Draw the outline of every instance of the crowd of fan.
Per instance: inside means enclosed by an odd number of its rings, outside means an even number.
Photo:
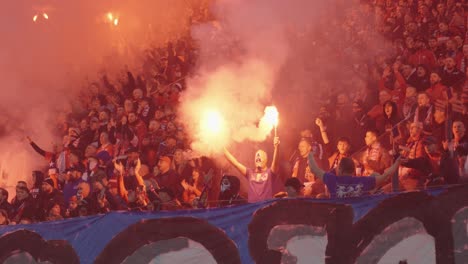
[[[321,106],[315,127],[302,131],[297,151],[289,161],[290,169],[283,178],[297,178],[284,181],[288,196],[326,197],[328,192],[310,170],[307,157],[312,152],[324,170],[335,170],[343,157],[350,157],[355,161],[356,175],[366,177],[375,172],[382,173],[391,165],[392,154],[401,153],[402,161],[399,171],[399,190],[412,190],[434,185],[467,182],[468,172],[467,164],[468,140],[466,133],[468,93],[468,42],[465,46],[466,20],[464,1],[420,1],[395,1],[376,1],[372,4],[363,2],[352,13],[347,24],[352,25],[352,20],[365,18],[374,22],[370,31],[381,33],[392,46],[368,64],[369,74],[367,89],[355,94],[340,92],[328,100],[335,104]],[[29,139],[33,149],[45,158],[49,165],[47,172],[34,170],[32,187],[23,181],[17,182],[15,198],[8,204],[8,191],[0,188],[0,224],[37,222],[103,213],[115,210],[168,210],[209,207],[211,198],[218,200],[217,207],[246,201],[239,196],[240,182],[236,177],[225,175],[218,183],[212,179],[217,170],[209,158],[192,156],[190,150],[190,139],[176,115],[180,95],[185,89],[184,77],[188,75],[195,64],[197,51],[189,36],[159,48],[146,51],[143,72],[136,74],[126,69],[124,74],[113,79],[105,74],[84,91],[80,99],[85,112],[60,113],[56,131],[64,140],[51,150],[45,150]],[[391,190],[384,185],[383,191]],[[348,138],[342,136],[344,130]]]

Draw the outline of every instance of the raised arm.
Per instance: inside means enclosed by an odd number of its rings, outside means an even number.
[[[126,190],[123,178],[124,172],[123,165],[120,163],[116,163],[118,162],[114,161],[114,168],[119,172],[118,174],[119,194],[127,203],[128,201],[128,191]]]
[[[144,183],[144,181],[140,173],[141,166],[141,162],[140,159],[137,159],[137,163],[135,167],[135,177],[137,181],[140,186],[143,186],[143,189],[146,193],[146,187]]]
[[[273,173],[277,173],[278,171],[278,160],[277,162],[279,143],[280,145],[279,137],[275,137],[274,140],[274,150],[272,162],[271,166],[271,170]]]
[[[317,164],[314,157],[314,154],[311,152],[308,157],[309,163],[309,167],[312,173],[318,177],[319,179],[323,181],[323,176],[325,173]]]
[[[322,139],[325,145],[329,144],[330,142],[327,132],[327,128],[323,123],[323,122],[320,118],[316,118],[315,123],[319,128],[320,130]]]
[[[241,173],[242,175],[246,176],[247,174],[247,168],[242,164],[225,148],[224,149],[224,154],[225,156],[231,164],[235,166]]]
[[[401,157],[398,157],[398,159],[382,174],[374,173],[370,175],[376,178],[376,188],[378,188],[385,182],[387,178],[394,174],[399,167],[401,161]]]

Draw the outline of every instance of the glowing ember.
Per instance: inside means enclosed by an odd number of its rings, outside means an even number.
[[[114,19],[113,15],[110,11],[108,14],[107,12],[107,17],[109,21],[113,21]]]
[[[278,115],[279,116],[277,109],[275,106],[267,106],[265,109],[264,113],[265,113],[264,117],[266,121],[274,127],[276,128],[278,125],[279,119]]]
[[[45,18],[46,20],[50,18],[49,17],[46,13],[43,13],[44,20]]]
[[[37,21],[38,15],[34,15],[33,20],[35,23]]]
[[[114,25],[117,26],[119,22],[118,18],[115,18],[113,22]]]
[[[210,134],[217,134],[222,131],[224,123],[224,122],[223,118],[219,112],[213,110],[209,110],[204,113],[200,124],[201,126],[201,131],[203,131]]]

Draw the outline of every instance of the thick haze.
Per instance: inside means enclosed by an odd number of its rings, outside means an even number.
[[[368,71],[364,64],[372,61],[383,42],[379,36],[370,35],[367,30],[372,24],[370,13],[356,1],[335,0],[329,1],[320,1],[298,0],[293,1],[271,0],[246,1],[236,0],[221,0],[212,6],[212,10],[217,18],[217,22],[197,26],[192,29],[192,35],[198,42],[201,49],[201,57],[197,76],[189,81],[189,89],[183,97],[182,111],[184,123],[189,123],[196,138],[194,146],[198,151],[212,153],[233,142],[241,142],[248,138],[254,142],[262,142],[270,135],[270,131],[261,131],[256,127],[266,105],[276,105],[279,109],[280,123],[278,129],[280,135],[290,148],[296,148],[300,130],[313,127],[317,111],[320,105],[325,103],[321,98],[328,98],[343,90],[351,95],[364,87]],[[227,128],[223,136],[214,137],[206,133],[200,133],[199,122],[206,109],[217,109],[226,121]],[[271,137],[263,143],[246,144],[254,147],[271,146]],[[247,150],[237,151],[243,154],[247,167],[252,162]]]
[[[217,21],[188,28],[189,5],[197,0],[172,0],[104,1],[86,0],[64,1],[12,0],[2,2],[0,13],[0,32],[2,39],[0,54],[1,104],[0,129],[0,171],[3,175],[0,185],[14,185],[17,179],[30,179],[30,173],[41,161],[24,139],[28,134],[46,150],[51,150],[51,141],[56,141],[48,127],[57,115],[57,111],[63,109],[88,82],[96,79],[98,71],[105,69],[113,73],[127,65],[134,71],[144,48],[174,39],[190,30],[200,49],[200,59],[193,76],[188,81],[188,87],[182,97],[181,118],[188,126],[195,141],[193,147],[205,154],[219,151],[221,147],[237,142],[248,142],[237,146],[237,152],[242,153],[247,166],[251,164],[252,149],[266,144],[271,148],[270,129],[260,129],[258,124],[266,105],[278,106],[280,118],[278,130],[284,146],[286,140],[291,139],[288,146],[295,148],[298,130],[312,126],[315,112],[322,102],[320,98],[341,91],[355,92],[366,84],[356,73],[366,77],[368,73],[363,64],[372,60],[379,46],[385,47],[379,37],[363,38],[373,21],[365,15],[367,11],[354,0],[311,1],[307,0],[260,0],[256,1],[228,0],[216,1],[211,10]],[[207,138],[200,130],[200,120],[206,111],[217,111],[224,119],[225,129],[220,137]],[[105,17],[109,11],[120,20],[117,26],[113,26]],[[355,7],[354,12],[349,12],[349,6]],[[32,20],[37,13],[37,22]],[[45,12],[49,19],[42,17]]]
[[[175,0],[145,0],[131,1],[117,0],[111,1],[77,0],[68,1],[58,0],[43,1],[35,0],[10,0],[1,2],[0,15],[0,34],[2,38],[0,53],[0,108],[2,112],[0,119],[0,169],[1,175],[0,186],[12,186],[20,179],[31,181],[31,171],[44,163],[40,156],[35,153],[23,138],[29,135],[45,149],[50,151],[52,141],[58,141],[50,132],[50,127],[57,116],[57,110],[61,110],[73,100],[80,89],[87,87],[85,79],[96,80],[98,70],[105,68],[109,71],[116,70],[116,64],[121,70],[126,63],[131,67],[137,60],[137,54],[150,43],[163,43],[172,37],[176,37],[187,30],[187,19],[190,15],[187,4],[191,1]],[[119,20],[118,26],[112,26],[106,18],[107,12],[112,12]],[[45,19],[43,13],[47,13],[48,19]],[[38,14],[36,22],[32,20]]]

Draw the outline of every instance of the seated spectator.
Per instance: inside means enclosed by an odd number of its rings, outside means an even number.
[[[57,203],[54,203],[51,208],[48,209],[48,211],[47,216],[45,220],[48,221],[53,221],[62,220],[64,219],[62,215],[61,214],[61,205]]]

